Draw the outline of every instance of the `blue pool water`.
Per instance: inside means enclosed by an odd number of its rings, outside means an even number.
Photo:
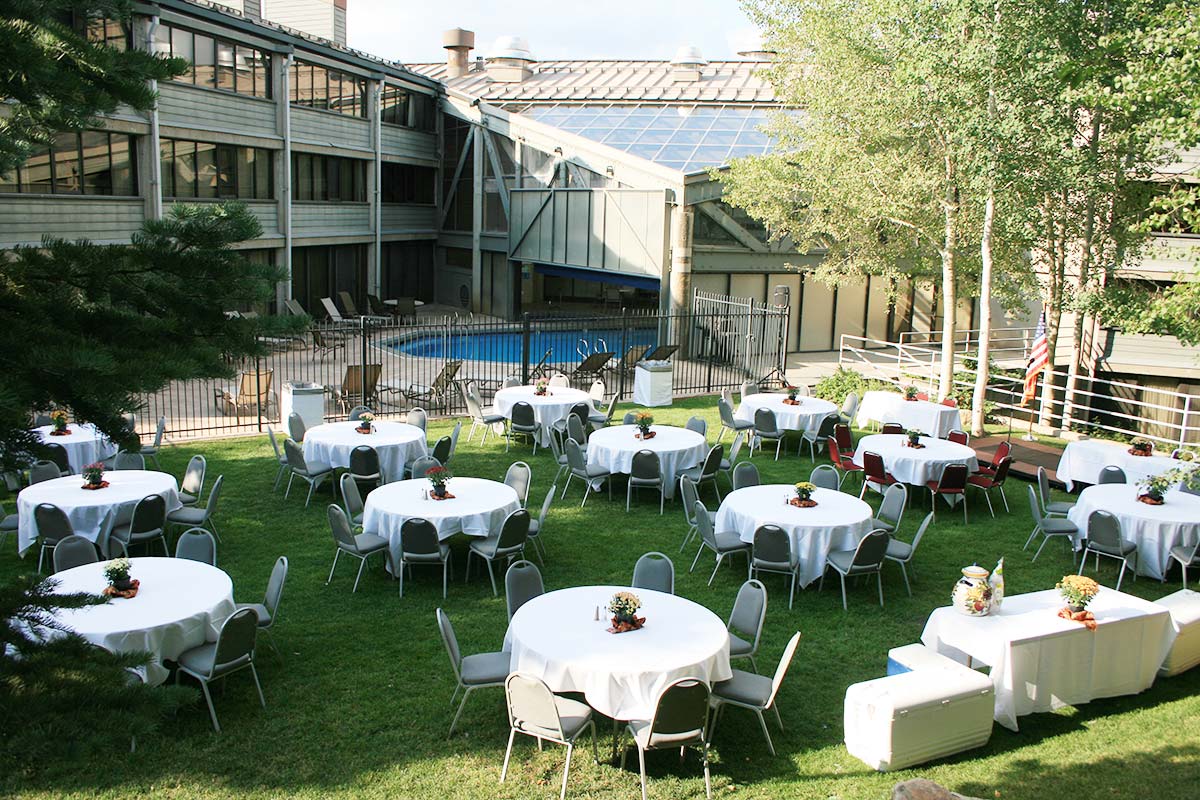
[[[477,332],[446,337],[431,334],[389,341],[385,346],[402,354],[448,360],[456,359],[495,362],[520,363],[522,356],[522,332]],[[584,356],[579,352],[581,341],[585,342],[584,353],[611,351],[621,355],[622,333],[619,329],[598,329],[585,331],[532,331],[530,337],[530,362],[536,364],[548,349],[553,349],[548,361],[553,364],[578,363]],[[658,339],[656,330],[631,330],[626,334],[625,347],[644,346],[654,347]]]

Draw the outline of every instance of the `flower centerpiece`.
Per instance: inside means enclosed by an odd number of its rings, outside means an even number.
[[[924,435],[919,429],[909,429],[904,432],[908,440],[906,446],[915,449],[922,449],[926,446],[920,443],[920,438]]]
[[[359,433],[369,434],[373,431],[372,424],[375,418],[373,414],[368,412],[365,412],[360,415],[358,419],[358,425],[356,429]]]
[[[1089,577],[1074,574],[1070,574],[1063,577],[1055,587],[1067,603],[1067,609],[1073,614],[1084,612],[1087,606],[1095,597],[1098,593],[1100,588],[1096,581]]]
[[[81,469],[81,474],[85,481],[83,489],[98,489],[106,487],[110,484],[103,480],[104,466],[102,462],[95,462],[86,465]]]
[[[140,582],[130,578],[131,563],[128,558],[122,557],[107,562],[104,567],[104,575],[109,585],[102,592],[108,596],[115,596],[130,598],[136,596]]]
[[[432,486],[432,496],[436,499],[447,499],[454,496],[449,494],[446,487],[448,482],[452,477],[451,473],[445,466],[434,466],[427,471],[425,476],[429,481]]]
[[[786,383],[785,383],[784,388],[786,392],[786,397],[783,402],[788,405],[794,405],[798,406],[802,403],[798,398],[799,387]]]
[[[1134,437],[1131,441],[1128,452],[1132,455],[1142,457],[1150,457],[1153,453],[1153,444],[1150,440],[1143,437]]]
[[[612,626],[608,631],[612,633],[621,633],[640,629],[645,624],[645,618],[636,616],[635,612],[640,608],[641,602],[637,595],[627,591],[622,591],[614,594],[608,605],[608,610],[612,615]]]
[[[654,418],[652,414],[646,411],[640,411],[635,414],[634,423],[640,432],[637,436],[643,440],[648,440],[654,437],[657,433],[650,429],[654,422]]]
[[[65,410],[57,409],[51,413],[50,416],[53,427],[50,435],[57,436],[61,436],[70,435],[71,432],[68,427],[68,416]]]
[[[809,508],[817,506],[817,502],[812,499],[812,494],[817,487],[812,482],[803,481],[795,484],[794,486],[796,497],[790,501],[792,505],[802,508]]]
[[[1156,475],[1144,477],[1136,483],[1142,489],[1137,498],[1140,502],[1151,505],[1162,505],[1164,501],[1164,495],[1172,486],[1180,482],[1182,476],[1174,469]]]
[[[546,396],[550,395],[549,386],[549,382],[544,378],[539,378],[534,385],[534,396]]]
[[[1191,462],[1194,460],[1195,456],[1194,452],[1188,449],[1176,449],[1173,454],[1174,459],[1185,462]]]
[[[913,385],[908,385],[903,388],[903,396],[906,401],[916,401],[918,398],[918,389]]]

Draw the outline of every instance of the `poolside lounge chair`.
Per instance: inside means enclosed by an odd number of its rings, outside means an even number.
[[[382,368],[382,364],[374,364],[360,365],[346,365],[345,374],[340,388],[330,387],[333,398],[343,413],[347,413],[350,408],[357,405],[372,407],[377,393],[377,386]]]
[[[679,349],[679,345],[659,345],[651,352],[645,356],[643,360],[650,361],[661,361],[670,359],[675,353]]]
[[[314,359],[319,355],[323,357],[328,354],[336,354],[340,348],[345,355],[347,344],[347,332],[327,328],[323,329],[315,326],[311,330],[313,345],[312,355]]]
[[[283,306],[286,312],[291,315],[300,317],[309,316],[299,302],[293,298],[288,298],[283,300]]]
[[[593,353],[585,358],[569,375],[570,383],[587,380],[589,382],[601,376],[608,362],[617,354],[611,350],[602,352]]]
[[[233,387],[215,390],[215,402],[217,409],[226,415],[233,414],[240,418],[243,414],[259,413],[267,416],[272,405],[278,406],[272,391],[273,368],[259,371],[244,371],[240,373],[236,391]]]
[[[386,314],[381,315],[371,314],[363,314],[358,312],[356,305],[350,293],[346,291],[340,291],[337,293],[340,301],[345,312],[345,316],[352,318],[363,318],[378,321],[390,321],[390,316]]]
[[[461,360],[452,360],[445,363],[440,371],[430,384],[409,383],[406,388],[401,388],[395,384],[383,384],[387,390],[400,392],[407,401],[422,400],[425,407],[445,406],[451,401],[457,384],[456,376],[463,363]]]
[[[332,298],[324,297],[319,300],[328,316],[328,319],[332,322],[344,325],[350,321],[343,315],[334,302]]]
[[[650,346],[639,345],[635,346],[631,346],[612,370],[619,374],[623,372],[629,373],[633,370],[637,362],[644,358]]]

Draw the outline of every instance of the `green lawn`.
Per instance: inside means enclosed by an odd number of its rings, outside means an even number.
[[[209,483],[224,473],[219,564],[232,575],[238,601],[259,601],[276,556],[286,554],[292,568],[275,633],[285,662],[263,649],[258,663],[269,708],[261,710],[248,675],[235,676],[215,699],[224,731],[214,735],[202,702],[184,709],[131,755],[117,747],[101,760],[69,761],[0,779],[0,795],[25,797],[522,797],[556,797],[564,751],[519,739],[507,783],[497,784],[507,733],[502,690],[473,693],[455,738],[447,740],[453,677],[433,618],[436,606],[448,610],[465,653],[500,648],[506,625],[504,597],[494,598],[484,575],[464,586],[465,542],[454,539],[456,575],[447,600],[440,598],[440,573],[419,570],[402,600],[377,559],[353,596],[354,567],[344,559],[331,585],[324,584],[334,552],[326,521],[327,490],[306,510],[299,484],[288,501],[271,491],[275,465],[266,436],[168,447],[161,466],[180,476],[189,455],[202,451],[209,461]],[[915,597],[907,598],[898,569],[885,569],[886,609],[876,605],[874,584],[850,587],[850,613],[842,611],[836,579],[820,594],[814,587],[798,593],[794,610],[787,610],[784,576],[765,577],[771,600],[759,666],[771,670],[792,631],[805,634],[779,700],[787,731],[773,734],[780,756],[771,758],[752,715],[727,710],[714,742],[714,794],[752,798],[884,798],[895,781],[920,775],[978,797],[1192,798],[1200,794],[1200,670],[1158,683],[1144,694],[1023,718],[1020,734],[995,726],[988,747],[893,775],[876,773],[849,755],[842,744],[842,700],[848,684],[883,675],[887,649],[918,640],[929,611],[946,603],[961,566],[977,561],[989,567],[1005,555],[1009,594],[1050,588],[1072,563],[1061,543],[1051,542],[1036,565],[1021,550],[1031,527],[1024,482],[1009,486],[1011,513],[991,521],[982,502],[972,502],[972,523],[964,527],[959,513],[942,513],[916,555]],[[686,573],[693,551],[677,553],[686,527],[678,503],[660,517],[649,493],[626,515],[623,491],[593,496],[581,511],[575,486],[566,501],[553,506],[544,539],[549,558],[543,572],[547,589],[584,584],[627,583],[640,553],[661,549],[677,562],[677,593],[704,604],[725,619],[745,573],[741,568],[723,569],[711,588],[705,585],[713,560],[706,555],[694,575]],[[531,459],[527,445],[505,454],[502,441],[483,448],[463,439],[454,466],[456,473],[500,479],[511,460],[530,460],[536,477],[530,505],[539,504],[555,472],[549,452]],[[572,767],[570,797],[637,797],[636,758],[625,772],[607,763],[595,766],[581,749]],[[649,755],[651,798],[703,797],[699,760],[662,752]],[[812,465],[793,446],[786,457],[755,456],[765,482],[791,482],[807,477]],[[714,400],[705,397],[653,412],[659,422],[681,424],[693,413],[707,418],[714,433],[718,423]],[[1124,589],[1151,599],[1179,588],[1174,582],[1126,581]],[[0,561],[4,575],[32,569],[31,558],[17,559],[10,541]],[[910,539],[924,514],[920,502],[906,513],[901,536]],[[1117,573],[1109,562],[1099,579],[1112,586]],[[432,422],[431,435],[448,433],[449,422]]]

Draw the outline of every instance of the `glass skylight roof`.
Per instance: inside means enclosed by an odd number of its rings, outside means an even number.
[[[670,168],[689,173],[725,165],[735,158],[766,153],[773,147],[773,140],[760,130],[774,109],[763,107],[644,104],[603,106],[562,104],[546,105],[511,104],[507,109],[568,132],[575,133]]]

